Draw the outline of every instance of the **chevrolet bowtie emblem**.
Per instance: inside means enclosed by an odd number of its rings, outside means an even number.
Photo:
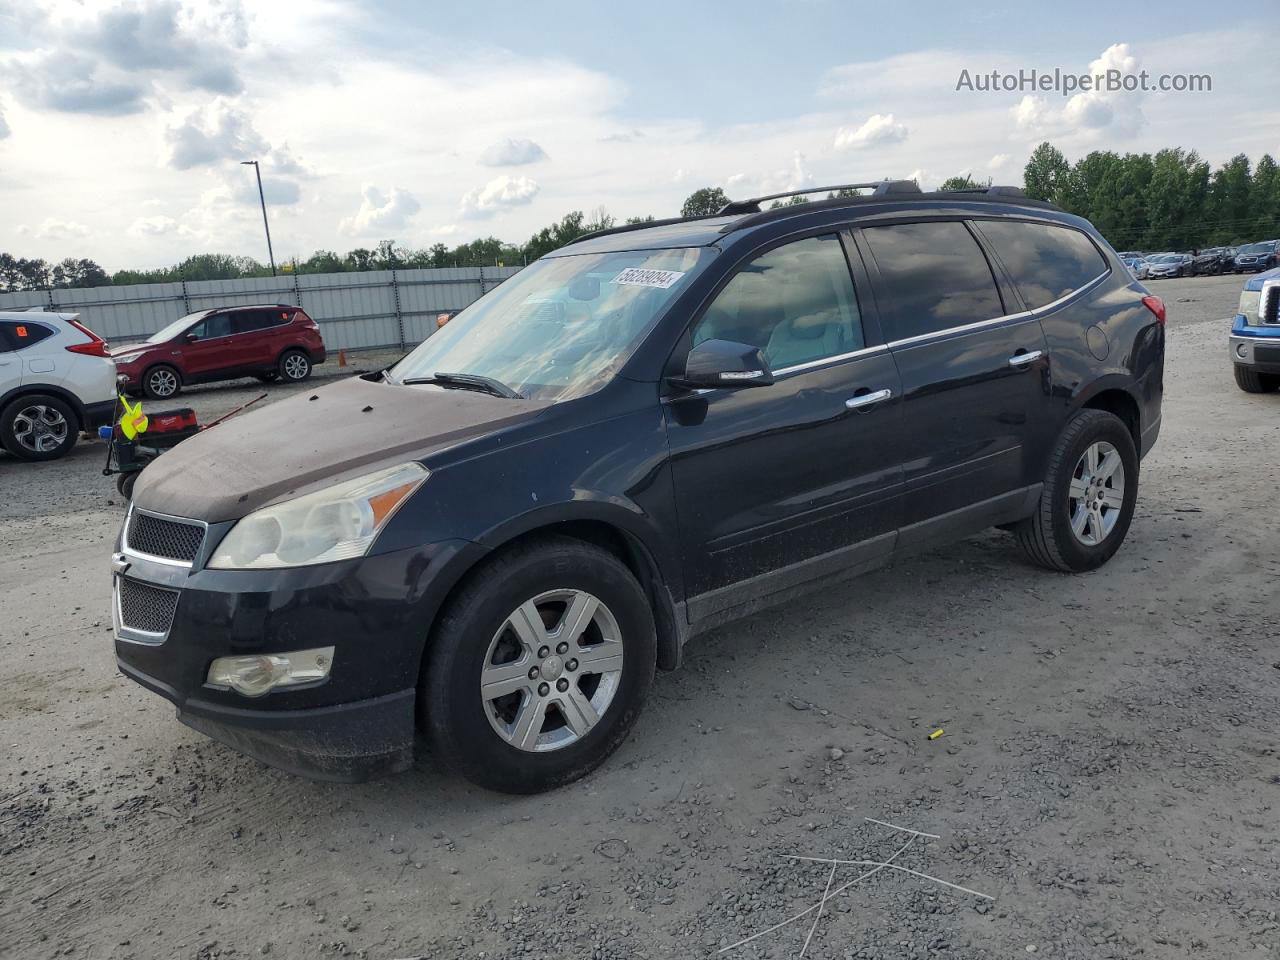
[[[131,567],[129,562],[122,553],[113,553],[111,560],[111,565],[112,573],[116,575],[122,575]]]

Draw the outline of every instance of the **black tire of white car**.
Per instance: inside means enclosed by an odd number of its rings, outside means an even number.
[[[550,789],[582,778],[612,754],[626,736],[652,687],[656,664],[656,637],[653,616],[644,591],[626,566],[608,552],[576,540],[554,537],[509,547],[474,571],[448,604],[432,635],[419,690],[419,713],[438,760],[480,786],[507,793],[526,794]],[[499,734],[489,716],[495,705],[481,694],[481,673],[491,661],[491,645],[511,616],[530,600],[557,591],[580,591],[598,599],[616,624],[623,651],[623,664],[611,699],[587,734],[557,749],[521,749]],[[558,679],[546,671],[538,677],[556,684],[573,675],[567,672]],[[521,709],[526,708],[535,691],[521,691]]]
[[[1280,374],[1265,374],[1240,364],[1233,364],[1235,381],[1242,391],[1250,393],[1268,393],[1276,391],[1280,386]]]
[[[302,382],[310,377],[313,369],[311,360],[303,350],[291,349],[282,354],[277,365],[277,369],[280,379],[286,382]]]
[[[48,395],[28,395],[12,400],[0,414],[0,445],[15,457],[28,461],[43,461],[56,459],[66,455],[75,445],[78,438],[79,420],[69,403],[57,397]],[[48,411],[45,420],[61,420],[60,424],[56,422],[38,427],[34,425],[31,411]],[[57,439],[61,440],[46,449],[39,449],[49,439]]]
[[[1075,414],[1061,433],[1050,455],[1041,497],[1035,513],[1014,526],[1014,534],[1024,554],[1038,565],[1061,572],[1084,572],[1098,568],[1109,560],[1123,543],[1132,518],[1138,491],[1140,462],[1133,436],[1120,418],[1105,410],[1083,409]],[[1123,471],[1123,500],[1113,526],[1099,542],[1093,545],[1086,544],[1074,533],[1071,525],[1070,488],[1076,469],[1088,448],[1097,443],[1109,444],[1118,453]]]

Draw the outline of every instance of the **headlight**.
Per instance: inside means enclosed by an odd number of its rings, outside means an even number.
[[[417,463],[408,463],[261,509],[239,520],[218,546],[208,564],[211,569],[255,569],[305,566],[362,556],[401,503],[430,475],[428,469]]]
[[[1239,301],[1238,312],[1243,315],[1248,319],[1258,316],[1261,299],[1261,291],[1254,291],[1246,290],[1241,293]]]

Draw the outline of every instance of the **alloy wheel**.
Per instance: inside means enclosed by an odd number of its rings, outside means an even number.
[[[619,687],[624,661],[623,641],[615,616],[600,599],[582,590],[561,589],[542,593],[523,603],[508,616],[492,638],[484,659],[479,684],[484,711],[493,730],[507,743],[526,752],[543,752],[561,749],[581,740],[597,725],[610,706]]]
[[[1119,452],[1110,442],[1099,441],[1090,445],[1080,457],[1074,469],[1068,492],[1070,526],[1076,538],[1086,546],[1096,546],[1104,541],[1114,529],[1123,509],[1125,490],[1125,471]]]
[[[283,365],[285,375],[291,380],[300,380],[305,377],[309,369],[309,363],[305,357],[295,353],[285,358]]]
[[[66,440],[71,427],[62,413],[55,408],[40,403],[22,409],[15,417],[12,426],[14,439],[26,449],[39,454],[51,452],[58,449]]]
[[[152,372],[148,377],[148,386],[151,393],[158,398],[165,398],[173,395],[178,387],[177,377],[171,370],[161,369]]]

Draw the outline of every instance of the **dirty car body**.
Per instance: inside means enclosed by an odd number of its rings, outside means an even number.
[[[878,193],[755,214],[749,210],[601,233],[555,251],[468,308],[389,371],[298,394],[184,443],[142,473],[114,555],[116,654],[122,672],[176,704],[181,721],[252,756],[307,776],[350,781],[403,769],[412,762],[416,729],[425,724],[444,757],[487,786],[536,790],[580,776],[617,745],[647,686],[627,687],[628,676],[676,665],[691,634],[931,546],[994,526],[1039,523],[1051,453],[1081,430],[1101,424],[1129,455],[1130,487],[1107,508],[1101,475],[1089,481],[1094,523],[1132,509],[1139,459],[1159,434],[1164,348],[1163,311],[1086,221],[1016,195]],[[496,644],[517,617],[489,619],[486,597],[522,579],[541,585],[526,605],[544,620],[511,628],[537,636],[511,659],[486,655],[473,677],[461,665],[474,645]],[[496,695],[457,729],[446,714],[502,671],[513,708]],[[376,531],[351,547],[287,534],[293,523]],[[610,641],[627,641],[590,685],[568,673]],[[1095,566],[1119,546],[1105,523],[1072,554]],[[594,617],[577,646],[558,641],[587,593]],[[521,740],[518,729],[531,701],[545,724]],[[467,768],[470,752],[507,774]],[[356,490],[336,508],[323,499],[333,490]],[[458,700],[441,675],[460,670]],[[963,265],[948,259],[957,240],[967,246]],[[466,749],[448,750],[456,729]]]

